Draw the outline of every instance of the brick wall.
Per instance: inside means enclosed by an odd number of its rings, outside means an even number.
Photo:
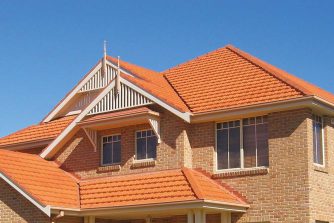
[[[313,223],[316,220],[328,222],[334,222],[334,214],[333,210],[334,198],[333,188],[334,184],[334,126],[331,124],[330,117],[324,117],[324,127],[325,149],[325,167],[318,167],[313,164],[313,156],[309,156],[310,173],[309,171],[310,179],[310,184],[311,191],[310,195],[311,211],[311,219]],[[314,141],[310,140],[310,144],[309,153],[313,154],[313,142]],[[308,128],[309,134],[312,134],[312,127]],[[312,122],[309,118],[310,126],[312,126]]]
[[[309,132],[310,124],[307,118],[311,118],[311,113],[308,109],[299,110],[269,114],[269,150],[270,162],[268,172],[254,171],[243,175],[238,172],[235,174],[217,176],[218,180],[230,186],[244,196],[251,205],[246,214],[237,214],[233,215],[233,222],[264,222],[269,221],[274,223],[283,222],[310,222],[309,174],[309,157],[310,137]],[[191,132],[190,140],[193,151],[193,166],[202,168],[211,173],[215,173],[216,160],[213,160],[215,144],[215,128],[214,123],[195,124]]]
[[[140,168],[134,166],[135,144],[135,131],[151,128],[149,124],[136,125],[119,128],[104,130],[98,132],[98,141],[100,145],[102,135],[121,134],[122,139],[121,141],[122,159],[119,170],[117,170],[110,168],[101,167],[101,147],[99,144],[96,153],[88,138],[83,130],[79,130],[53,158],[62,165],[60,167],[67,171],[74,173],[82,178],[98,177],[112,175],[117,175],[167,169],[175,169],[185,165],[191,167],[191,150],[190,145],[187,139],[187,124],[179,118],[164,110],[160,109],[159,111],[161,120],[161,130],[162,142],[157,147],[157,157],[155,165],[148,164],[148,166]]]
[[[0,178],[0,222],[7,223],[49,223],[49,218],[35,206],[10,186],[4,181]]]

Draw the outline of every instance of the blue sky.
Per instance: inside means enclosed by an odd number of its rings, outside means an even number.
[[[334,1],[317,0],[271,1],[266,0],[242,1],[194,1],[178,0],[158,1],[154,0],[90,1],[59,0],[55,1],[35,1],[1,0],[0,5],[0,95],[1,104],[0,127],[0,137],[31,124],[39,122],[53,107],[102,56],[103,39],[108,41],[108,54],[119,55],[123,59],[154,70],[161,71],[187,60],[230,43],[289,72],[318,85],[334,93],[333,79],[334,63],[334,12]]]

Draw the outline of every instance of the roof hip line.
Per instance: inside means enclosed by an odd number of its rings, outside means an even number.
[[[204,195],[200,187],[194,177],[193,174],[188,168],[184,167],[183,166],[182,171],[183,173],[188,182],[189,182],[190,186],[194,192],[196,196],[199,199],[203,199],[204,201]]]
[[[259,59],[245,52],[244,52],[237,48],[231,45],[227,45],[226,48],[235,53],[239,56],[268,73],[281,81],[292,87],[298,91],[305,95],[314,95],[313,93],[306,88],[298,84],[293,81],[288,77],[285,77],[275,71],[269,67],[267,67],[272,65],[267,64]]]

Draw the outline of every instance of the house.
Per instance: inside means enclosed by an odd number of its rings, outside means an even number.
[[[39,124],[28,127],[0,139],[0,222],[44,223],[49,222],[72,223],[239,223],[334,222],[333,202],[334,166],[334,95],[248,54],[233,46],[229,45],[162,72],[157,72],[105,55],[54,108]]]

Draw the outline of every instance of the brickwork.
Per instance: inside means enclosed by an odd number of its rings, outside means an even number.
[[[225,183],[243,195],[251,205],[246,214],[233,214],[233,221],[238,223],[245,222],[264,222],[269,221],[274,223],[283,222],[310,222],[309,175],[309,164],[308,160],[311,155],[308,150],[310,146],[310,136],[308,131],[310,124],[307,118],[311,118],[311,113],[308,109],[269,114],[269,150],[270,162],[268,171],[246,171],[243,173],[221,174],[221,182]],[[191,133],[191,145],[193,149],[193,166],[202,168],[211,173],[215,173],[215,160],[211,160],[214,156],[215,140],[215,128],[214,123],[196,124]],[[219,173],[214,177],[219,179]]]
[[[325,117],[324,120],[325,158],[325,167],[319,167],[313,164],[313,155],[309,156],[309,164],[311,168],[309,173],[310,177],[311,191],[310,195],[311,211],[311,221],[315,222],[316,220],[320,221],[329,222],[334,222],[334,214],[333,210],[334,198],[334,194],[332,190],[334,183],[334,126],[331,122],[331,117]],[[313,142],[314,141],[310,140],[310,144],[309,153],[312,154],[313,152]],[[312,134],[312,127],[308,128],[309,134]],[[312,126],[311,120],[309,118],[310,126]]]
[[[35,206],[4,181],[0,178],[0,222],[7,223],[49,223],[49,218]]]
[[[79,130],[56,155],[54,159],[61,164],[61,168],[69,172],[71,172],[82,178],[90,178],[114,175],[118,175],[143,172],[178,168],[186,165],[191,167],[191,157],[189,158],[188,154],[191,154],[191,149],[187,140],[186,123],[165,110],[160,109],[161,129],[162,142],[157,147],[157,157],[155,165],[148,165],[141,168],[137,168],[138,165],[133,165],[135,153],[135,131],[151,128],[149,124],[136,125],[119,128],[104,130],[98,132],[98,140],[99,144],[96,152],[95,152],[91,143],[83,130]],[[121,144],[122,158],[120,168],[109,168],[110,172],[107,168],[101,168],[101,137],[107,135],[111,135],[114,134],[121,134],[122,139]]]

